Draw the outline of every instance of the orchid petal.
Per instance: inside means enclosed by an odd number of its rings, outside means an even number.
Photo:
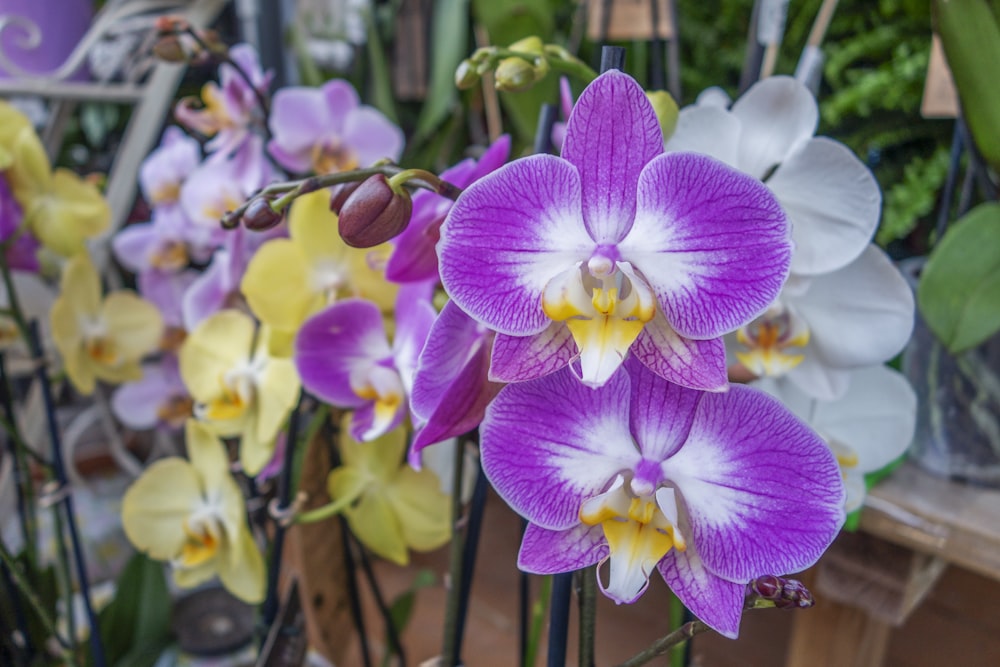
[[[450,496],[441,491],[439,480],[430,469],[419,471],[409,467],[402,467],[385,491],[386,498],[398,518],[403,539],[410,548],[420,551],[427,551],[438,548],[450,540],[452,532],[452,522],[450,516]]]
[[[583,220],[590,235],[598,244],[613,244],[623,238],[631,226],[636,209],[636,190],[641,172],[647,163],[663,152],[663,138],[658,119],[643,90],[634,79],[618,71],[609,71],[599,77],[585,89],[578,100],[568,122],[561,156],[579,170],[581,187]]]
[[[264,601],[267,580],[264,560],[258,547],[248,529],[244,526],[237,535],[237,539],[230,546],[230,561],[226,567],[220,567],[218,573],[223,586],[237,598],[249,604],[258,604]]]
[[[725,109],[712,106],[699,106],[688,106],[679,112],[677,127],[664,148],[666,152],[689,152],[700,153],[717,159],[732,167],[738,167],[738,154],[739,140],[742,128],[739,120]]]
[[[685,337],[700,339],[717,337],[750,321],[777,297],[788,273],[791,250],[788,226],[781,208],[763,184],[708,157],[689,153],[672,153],[654,159],[640,175],[635,225],[619,246],[622,256],[640,271],[653,288],[672,328]]]
[[[542,292],[551,278],[589,254],[595,244],[581,224],[579,176],[573,166],[555,156],[535,155],[510,163],[477,181],[459,197],[442,227],[438,249],[442,281],[447,292],[465,312],[496,331],[512,335],[527,335],[542,332],[551,322],[540,306]],[[482,252],[489,248],[488,261]]]
[[[122,500],[122,517],[123,527],[130,542],[153,558],[159,560],[171,559],[178,555],[186,539],[183,522],[196,509],[201,497],[201,483],[195,468],[187,461],[177,456],[153,462],[128,489]]]
[[[668,382],[648,370],[634,358],[624,362],[631,379],[630,406],[630,429],[645,460],[660,461],[669,458],[683,445],[689,434],[702,393]]]
[[[544,528],[533,523],[529,523],[525,530],[520,547],[517,566],[522,571],[537,574],[555,574],[584,569],[597,563],[608,555],[608,549],[601,527],[581,524],[562,530],[552,530]]]
[[[369,548],[375,553],[402,567],[410,561],[399,518],[393,513],[393,508],[388,498],[379,493],[367,491],[353,508],[349,508],[344,512],[349,522],[352,532]]]
[[[661,465],[664,477],[674,483],[683,498],[692,527],[688,540],[696,544],[701,558],[710,571],[730,581],[746,581],[770,572],[797,572],[813,564],[831,543],[844,519],[844,493],[838,465],[824,442],[779,404],[774,398],[748,387],[735,385],[725,394],[703,393],[686,444]]]
[[[671,550],[660,562],[657,568],[667,584],[684,605],[697,617],[722,635],[732,639],[737,638],[745,597],[746,585],[729,581],[718,576],[708,569],[698,555],[694,547],[690,544],[686,551]]]
[[[494,340],[489,376],[493,382],[519,382],[545,376],[568,365],[578,355],[576,344],[570,331],[565,322],[553,322],[543,331],[534,335],[516,337],[497,334]]]
[[[628,430],[627,401],[630,381],[625,373],[617,373],[601,388],[591,389],[583,385],[566,369],[529,382],[507,385],[490,405],[480,429],[483,468],[497,492],[520,514],[543,527],[560,531],[579,522],[579,508],[584,500],[600,493],[616,474],[637,464],[641,457]],[[543,493],[536,480],[546,480]]]
[[[381,313],[373,303],[358,299],[349,299],[337,303],[314,315],[303,324],[296,339],[294,360],[305,389],[325,401],[343,407],[359,407],[368,401],[356,393],[351,383],[352,377],[380,361],[391,357],[391,350],[386,339]]]
[[[355,152],[359,166],[369,166],[382,159],[398,160],[402,152],[405,143],[403,131],[378,110],[372,107],[363,106],[354,110],[345,117],[343,131],[344,141]]]
[[[809,326],[811,335],[810,346],[820,359],[833,367],[844,368],[868,366],[883,362],[898,354],[909,340],[914,320],[914,300],[912,290],[884,252],[870,244],[856,260],[839,271],[814,277],[804,297],[795,300],[794,305]]]
[[[644,328],[631,348],[632,355],[653,372],[670,382],[686,387],[707,391],[720,391],[728,388],[725,352],[723,340],[719,338],[696,340],[681,336],[670,327],[660,310]]]
[[[811,139],[793,152],[777,169],[767,182],[789,219],[795,246],[791,266],[792,273],[809,275],[826,273],[841,268],[856,258],[870,242],[879,220],[881,205],[881,193],[877,182],[872,174],[849,148],[831,139],[820,137]]]
[[[225,310],[207,319],[190,334],[181,347],[178,355],[180,372],[186,386],[195,400],[199,402],[208,402],[217,396],[220,391],[224,373],[249,358],[255,330],[254,324],[250,317],[239,311]]]
[[[807,140],[814,134],[818,123],[818,109],[815,99],[805,86],[791,77],[775,76],[759,82],[753,86],[733,104],[731,112],[740,122],[742,126],[739,148],[738,168],[758,179],[764,178],[769,169],[784,161],[798,144]]]

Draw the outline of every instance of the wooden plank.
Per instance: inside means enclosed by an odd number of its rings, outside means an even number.
[[[786,660],[785,667],[877,667],[883,664],[891,632],[891,625],[871,618],[863,609],[842,604],[821,595],[816,595],[816,604],[813,608],[796,612],[793,627],[791,641]],[[802,578],[814,593],[812,582],[814,571]]]
[[[922,470],[915,463],[907,462],[870,491],[862,514],[860,526],[863,531],[922,553],[933,555],[996,580],[1000,580],[1000,490],[977,487],[936,477]]]

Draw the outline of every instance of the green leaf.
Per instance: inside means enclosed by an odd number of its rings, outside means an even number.
[[[995,85],[1000,78],[1000,27],[987,0],[936,0],[934,4],[935,23],[960,97],[963,112],[977,146],[985,159],[996,169],[1000,169],[1000,86]]]
[[[446,117],[457,100],[457,91],[454,80],[455,71],[461,61],[465,58],[468,40],[468,0],[436,0],[434,8],[431,36],[430,76],[426,101],[419,116],[414,136],[414,143],[420,142],[427,138]]]
[[[917,294],[920,310],[931,329],[952,353],[958,353],[979,344],[1000,330],[1000,216],[1000,203],[987,203],[976,207],[946,232],[931,254],[922,273]]]
[[[139,666],[153,663],[145,663],[147,649],[154,647],[163,648],[170,635],[169,623],[172,605],[162,565],[137,552],[128,563],[116,583],[116,593],[112,602],[100,612],[99,619],[101,634],[109,664]]]
[[[372,83],[372,104],[381,111],[394,123],[399,124],[392,87],[390,71],[386,57],[386,52],[382,45],[378,27],[373,12],[368,12],[367,16],[368,30],[367,48],[371,70],[370,74]]]

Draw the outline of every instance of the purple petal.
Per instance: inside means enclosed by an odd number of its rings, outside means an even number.
[[[631,353],[653,372],[670,382],[694,389],[706,391],[720,391],[728,387],[725,351],[722,337],[705,340],[695,340],[681,336],[670,327],[661,312],[657,311],[654,319],[647,324],[631,348]]]
[[[124,267],[134,273],[145,270],[150,268],[150,256],[162,236],[153,222],[130,224],[112,237],[112,249],[116,260]]]
[[[354,410],[350,418],[349,433],[356,442],[368,442],[385,434],[398,426],[402,421],[406,413],[403,405],[394,413],[393,418],[373,431],[376,419],[374,401],[369,401]]]
[[[632,225],[636,210],[636,194],[641,170],[655,157],[663,153],[663,137],[655,112],[638,83],[628,75],[614,70],[601,75],[584,90],[570,115],[561,155],[578,169],[582,186],[583,206],[582,211],[586,226],[592,237],[600,244],[613,244],[623,238]]]
[[[140,272],[137,277],[137,284],[138,290],[143,297],[154,304],[163,316],[164,324],[168,326],[184,328],[184,315],[183,311],[185,296],[190,288],[198,279],[201,274],[193,270],[186,270],[176,273],[166,273],[156,270]]]
[[[635,225],[619,246],[622,256],[644,275],[655,292],[670,326],[685,337],[700,339],[715,338],[749,322],[776,298],[788,274],[791,252],[789,228],[781,208],[768,189],[758,181],[707,156],[687,153],[673,153],[654,159],[640,175]]]
[[[192,282],[184,294],[181,306],[184,328],[189,331],[193,331],[199,323],[216,312],[226,307],[228,300],[236,288],[230,279],[230,253],[224,250],[218,250],[206,270]]]
[[[550,279],[590,255],[595,244],[581,224],[579,176],[571,164],[554,156],[534,155],[508,164],[471,185],[459,198],[442,227],[438,251],[442,281],[446,290],[464,311],[496,331],[512,335],[526,335],[542,332],[550,321],[541,308],[542,291]]]
[[[608,555],[608,549],[601,526],[592,527],[581,524],[565,530],[551,530],[543,528],[533,523],[529,523],[524,533],[518,557],[518,568],[526,572],[537,574],[552,574],[575,571],[595,564]]]
[[[738,634],[745,596],[746,585],[725,580],[709,571],[699,557],[691,543],[685,552],[679,552],[675,549],[671,550],[660,562],[657,567],[668,586],[694,615],[718,632],[729,638],[735,639]]]
[[[541,377],[567,366],[578,354],[577,348],[570,331],[564,322],[552,322],[544,331],[535,335],[515,337],[497,334],[494,340],[490,370],[490,379],[497,382],[520,382]]]
[[[490,405],[480,429],[482,463],[484,471],[496,490],[512,508],[530,521],[554,530],[566,529],[579,523],[579,511],[582,501],[604,491],[620,471],[633,468],[641,459],[628,428],[627,402],[630,383],[627,374],[617,373],[602,388],[590,389],[582,384],[566,369],[533,381],[506,385]]]
[[[419,469],[420,465],[420,452],[426,447],[453,437],[469,432],[482,422],[487,406],[496,396],[502,385],[487,380],[489,361],[488,346],[484,344],[478,347],[449,385],[445,387],[433,411],[415,437],[409,453],[410,464]]]
[[[361,299],[346,299],[327,308],[308,319],[299,330],[295,342],[294,360],[304,388],[325,402],[344,407],[360,407],[369,401],[356,395],[351,383],[352,376],[364,372],[373,365],[391,357],[391,351],[387,342],[381,313],[375,304]]]
[[[305,172],[311,170],[311,152],[314,146],[322,141],[323,137],[336,133],[339,127],[333,128],[335,122],[323,90],[304,87],[286,87],[281,89],[274,95],[269,123],[274,138],[268,143],[268,150],[282,166],[294,172]]]
[[[400,374],[404,386],[408,392],[412,389],[419,358],[437,315],[431,300],[435,284],[429,283],[413,283],[405,285],[399,291],[396,302],[396,330],[392,347],[395,365]]]
[[[445,394],[471,360],[485,344],[489,334],[487,330],[463,312],[453,301],[448,301],[433,324],[419,359],[410,399],[413,412],[422,419],[427,419],[437,408]]]
[[[413,210],[410,223],[404,231],[393,240],[394,249],[386,265],[386,276],[389,280],[402,283],[420,281],[438,277],[438,265],[436,245],[440,236],[440,226],[453,205],[451,200],[422,189],[413,196]],[[483,176],[499,168],[508,159],[510,148],[510,137],[504,134],[492,144],[477,162],[467,159],[443,172],[441,178],[461,188],[465,188]]]
[[[367,106],[362,106],[350,112],[345,118],[343,130],[343,142],[355,152],[360,166],[368,166],[381,159],[399,160],[405,142],[402,130],[377,109]]]
[[[814,563],[836,536],[844,520],[844,489],[839,468],[829,449],[819,437],[770,396],[749,387],[734,385],[727,394],[703,393],[686,444],[661,466],[665,478],[674,483],[683,497],[692,530],[687,541],[695,543],[706,568],[726,579],[745,582],[760,575],[801,571]]]
[[[127,427],[139,430],[151,429],[159,423],[159,408],[176,392],[176,388],[168,385],[166,374],[159,364],[143,364],[143,379],[133,382],[126,383],[115,389],[111,401],[111,408],[116,417]]]
[[[645,459],[662,461],[674,454],[684,443],[688,436],[702,392],[688,389],[667,381],[652,372],[631,356],[624,362],[631,379],[630,408],[630,429]]]

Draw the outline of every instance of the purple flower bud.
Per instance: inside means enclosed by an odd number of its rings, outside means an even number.
[[[404,188],[394,189],[384,175],[376,174],[363,181],[350,195],[344,203],[339,216],[338,229],[343,240],[352,247],[365,248],[376,246],[393,238],[403,231],[409,223],[412,210],[412,201],[408,192]]]
[[[265,231],[277,226],[283,220],[283,215],[272,208],[271,201],[263,197],[256,197],[251,201],[242,217],[243,225],[248,229],[254,231]]]
[[[784,609],[807,608],[813,606],[814,600],[810,592],[800,581],[771,575],[766,575],[749,582],[747,593],[747,605],[751,607],[758,606],[774,607]]]
[[[362,181],[357,181],[344,184],[335,188],[330,203],[330,210],[339,215],[345,203],[350,196],[360,185]]]
[[[782,581],[777,577],[773,575],[766,575],[753,580],[750,584],[750,589],[752,593],[761,598],[774,601],[780,597],[782,588]]]

